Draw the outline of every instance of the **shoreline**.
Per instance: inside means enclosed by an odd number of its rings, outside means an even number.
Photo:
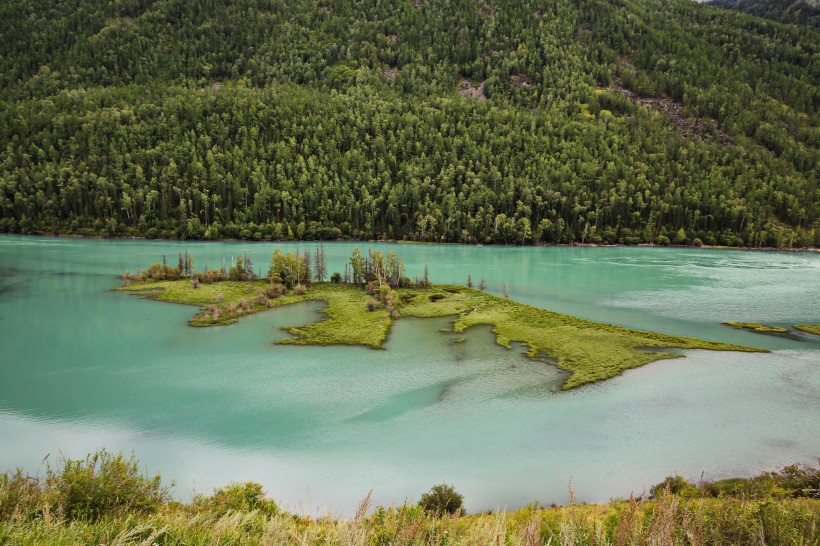
[[[589,248],[658,248],[704,250],[761,251],[772,252],[776,251],[793,252],[820,253],[820,247],[753,247],[745,246],[739,247],[719,245],[661,245],[650,243],[627,244],[623,243],[547,243],[525,244],[473,243],[420,241],[389,239],[362,239],[346,238],[322,240],[316,239],[206,239],[150,238],[143,236],[117,236],[66,234],[32,233],[23,234],[19,233],[3,233],[3,235],[26,237],[35,237],[96,240],[114,240],[125,241],[129,240],[204,243],[263,243],[286,244],[353,243],[421,245],[458,246],[474,247],[517,248],[570,248],[574,247]]]

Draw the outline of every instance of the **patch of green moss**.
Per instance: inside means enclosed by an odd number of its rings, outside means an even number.
[[[739,329],[743,329],[760,333],[787,333],[790,331],[786,328],[761,324],[760,323],[728,321],[721,323]]]
[[[279,340],[279,344],[314,345],[362,345],[379,349],[387,338],[392,320],[384,307],[369,312],[366,303],[370,296],[362,289],[345,285],[318,284],[313,286],[301,297],[306,300],[325,301],[328,305],[321,311],[327,316],[324,320],[303,326],[286,328],[284,329],[296,337]]]
[[[453,293],[446,287],[438,286],[428,292],[446,295],[433,303],[419,297],[401,308],[402,316],[428,317],[458,315],[453,324],[453,332],[459,333],[474,325],[492,324],[497,343],[509,349],[512,342],[520,342],[528,347],[528,356],[534,358],[539,356],[551,358],[558,367],[572,373],[562,388],[569,389],[618,375],[625,371],[660,359],[677,358],[683,355],[661,351],[665,348],[755,351],[761,350],[690,338],[638,331],[564,315],[462,287],[458,293]]]
[[[475,290],[453,285],[441,285],[429,289],[399,288],[400,315],[424,318],[453,316],[452,332],[460,333],[475,325],[487,324],[492,326],[498,344],[509,349],[512,342],[520,342],[528,348],[528,357],[546,359],[570,374],[562,389],[569,389],[616,376],[627,370],[662,359],[677,358],[683,355],[663,351],[667,348],[726,350],[760,352],[764,350],[690,338],[633,330],[555,313]],[[304,301],[322,301],[328,304],[323,310],[324,319],[310,324],[284,328],[295,337],[279,340],[280,344],[315,345],[360,345],[380,349],[388,335],[393,320],[384,308],[368,311],[366,303],[370,296],[359,287],[325,283],[312,285],[303,295],[289,293],[266,301],[256,295],[267,285],[264,281],[246,282],[223,281],[194,288],[190,281],[181,280],[132,285],[121,289],[159,300],[203,306],[199,314],[189,322],[196,326],[227,324],[247,314]]]
[[[798,330],[816,335],[820,335],[820,324],[794,324],[794,328]]]
[[[195,289],[189,280],[180,280],[134,284],[116,289],[143,295],[161,301],[202,306],[201,311],[188,322],[193,326],[211,326],[231,324],[243,316],[304,301],[321,301],[328,304],[321,312],[327,317],[319,322],[303,326],[285,327],[295,337],[279,340],[280,344],[317,345],[363,345],[380,349],[388,334],[391,321],[385,308],[367,312],[366,301],[369,296],[362,289],[347,285],[335,285],[327,283],[313,285],[304,294],[298,295],[291,292],[276,298],[269,298],[263,303],[256,293],[268,285],[267,281],[259,280],[250,282],[238,281],[223,281],[210,284],[201,284]],[[250,304],[238,310],[237,305],[244,300]],[[214,309],[218,310],[218,318],[214,318]]]

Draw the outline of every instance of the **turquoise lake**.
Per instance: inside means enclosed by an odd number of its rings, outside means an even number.
[[[98,448],[135,453],[147,471],[160,471],[178,499],[234,481],[253,480],[262,483],[271,496],[290,509],[313,514],[350,513],[371,489],[376,505],[415,501],[435,483],[450,482],[464,495],[468,511],[524,505],[532,501],[565,503],[570,479],[578,501],[600,501],[642,493],[673,472],[691,479],[748,475],[792,463],[816,464],[820,451],[820,337],[807,334],[777,337],[735,330],[719,324],[730,319],[780,325],[820,322],[820,253],[616,247],[490,247],[360,243],[325,243],[329,272],[340,271],[355,246],[396,252],[406,260],[409,276],[420,275],[427,264],[432,282],[465,284],[467,275],[485,279],[490,292],[500,294],[505,286],[512,299],[548,309],[623,326],[765,348],[773,352],[758,354],[688,351],[685,358],[657,362],[604,382],[561,393],[562,373],[551,366],[497,346],[488,326],[457,336],[447,333],[448,319],[399,319],[384,348],[274,346],[282,327],[320,319],[321,304],[303,304],[250,316],[231,326],[199,329],[187,325],[197,308],[157,302],[110,290],[120,285],[119,274],[189,251],[197,268],[216,267],[233,256],[250,253],[257,268],[266,271],[274,248],[313,250],[316,244],[232,243],[102,240],[0,236],[0,472],[18,467],[37,473],[61,454],[77,459]]]

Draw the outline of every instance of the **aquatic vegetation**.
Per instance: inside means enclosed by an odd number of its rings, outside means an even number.
[[[820,324],[794,324],[794,328],[801,331],[817,335],[820,335]]]
[[[553,359],[558,367],[572,373],[562,387],[568,389],[616,376],[628,369],[638,367],[660,359],[682,357],[682,354],[660,351],[667,348],[753,351],[761,350],[695,339],[634,330],[573,317],[537,308],[507,299],[457,286],[437,286],[431,291],[443,297],[434,301],[420,297],[409,298],[401,310],[402,315],[425,317],[456,315],[452,331],[459,333],[472,326],[483,324],[492,325],[498,344],[510,348],[513,341],[521,342],[529,348],[528,357],[544,356]]]
[[[616,376],[627,370],[662,359],[677,358],[684,355],[663,350],[670,348],[766,352],[762,350],[690,338],[633,330],[556,313],[457,285],[435,285],[430,288],[397,288],[397,317],[454,317],[452,331],[459,334],[474,325],[491,324],[498,344],[509,349],[512,342],[521,342],[528,347],[528,357],[548,357],[560,368],[571,373],[562,388],[569,389]],[[189,323],[194,326],[207,326],[232,323],[242,316],[261,311],[307,301],[325,301],[324,319],[310,324],[284,328],[294,337],[278,340],[279,344],[312,345],[361,345],[373,348],[381,348],[389,333],[394,318],[386,307],[367,305],[372,298],[364,289],[349,284],[315,283],[303,293],[291,290],[278,297],[261,302],[255,295],[269,285],[264,281],[239,282],[227,281],[193,287],[190,281],[180,280],[130,285],[119,289],[145,295],[157,300],[201,306],[201,310]]]
[[[725,325],[731,326],[738,329],[743,329],[760,333],[773,333],[780,334],[789,332],[788,328],[761,324],[762,323],[744,322],[728,321],[722,323]]]

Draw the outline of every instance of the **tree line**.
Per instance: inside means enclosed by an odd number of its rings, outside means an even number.
[[[194,268],[195,259],[187,251],[179,252],[176,266],[170,264],[164,253],[161,262],[152,263],[146,270],[139,269],[135,274],[123,272],[123,281],[161,281],[190,279],[196,283],[212,283],[226,280],[251,282],[263,279],[272,284],[280,284],[289,290],[297,285],[308,286],[315,282],[326,282],[350,284],[361,287],[369,285],[386,286],[390,288],[409,287],[430,288],[429,270],[425,264],[423,276],[410,279],[405,273],[405,261],[393,252],[383,253],[379,250],[369,250],[364,255],[358,247],[354,248],[349,259],[345,264],[344,272],[334,272],[328,277],[325,247],[320,243],[313,251],[297,249],[293,252],[284,253],[277,247],[273,252],[266,274],[256,271],[249,253],[233,256],[227,261],[223,256],[221,268],[211,269],[206,266],[201,271]]]

